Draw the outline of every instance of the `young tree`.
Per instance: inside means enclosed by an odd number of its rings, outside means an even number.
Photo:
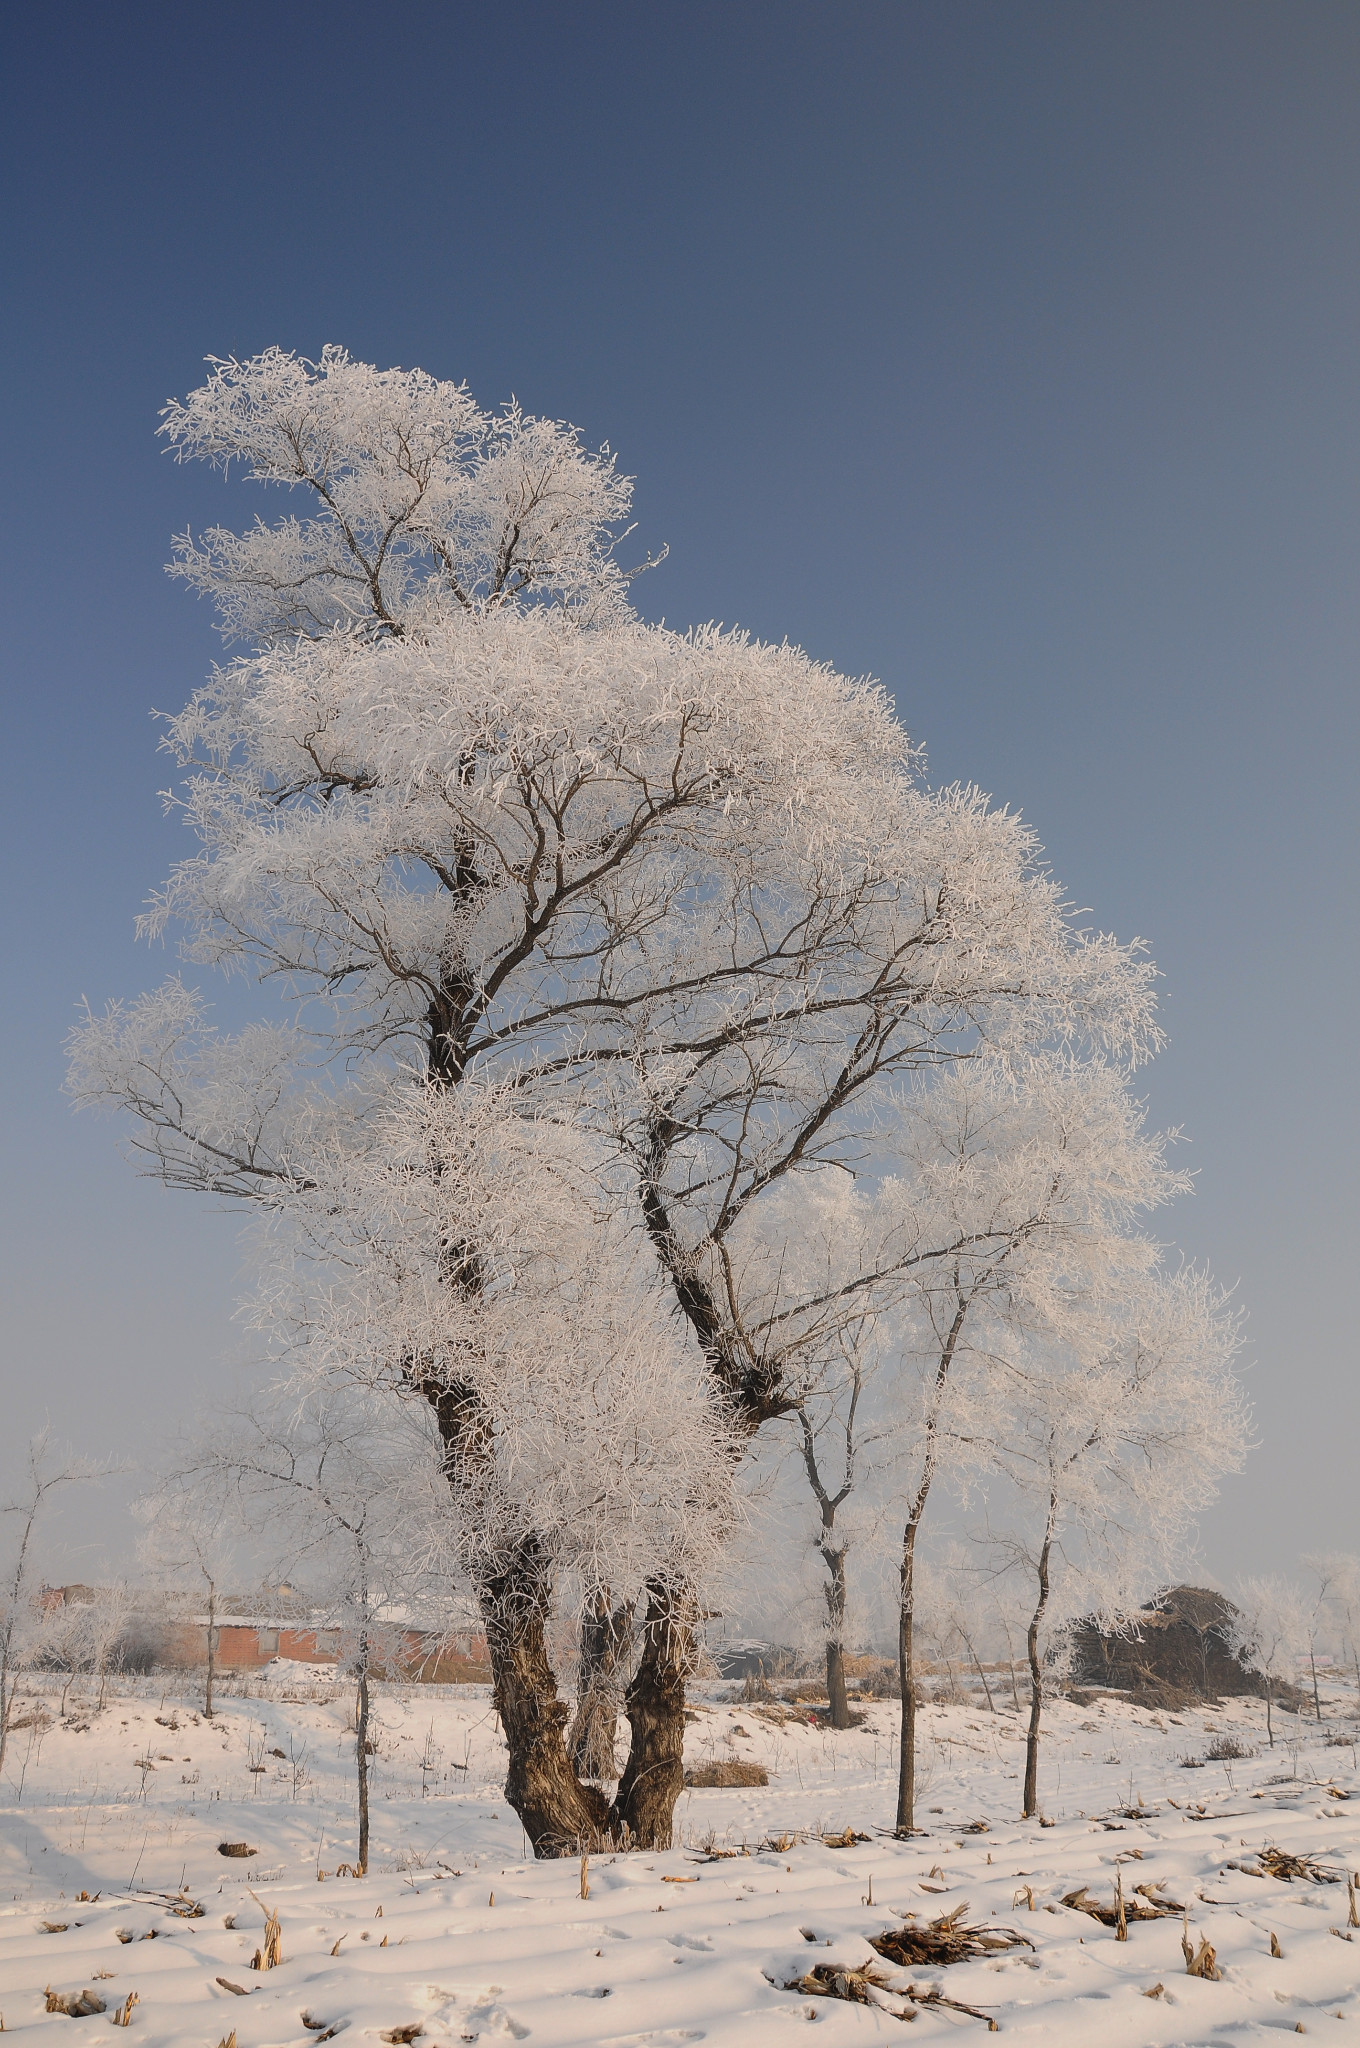
[[[850,1539],[843,1520],[838,1526],[837,1516],[855,1490],[863,1444],[859,1411],[866,1376],[863,1326],[841,1334],[840,1355],[843,1373],[826,1388],[822,1402],[816,1402],[811,1391],[798,1395],[794,1412],[800,1436],[804,1470],[819,1513],[814,1545],[827,1571],[825,1649],[829,1715],[832,1726],[843,1731],[852,1725],[845,1678],[845,1636],[848,1600],[847,1557]]]
[[[1313,1605],[1300,1587],[1276,1574],[1242,1580],[1238,1594],[1239,1615],[1234,1626],[1233,1648],[1243,1660],[1255,1666],[1263,1674],[1269,1746],[1274,1747],[1273,1705],[1284,1684],[1292,1684],[1292,1673],[1309,1642]]]
[[[1069,1304],[1066,1328],[1022,1328],[1007,1361],[1003,1432],[995,1439],[994,1461],[1015,1485],[1020,1524],[1010,1549],[1031,1580],[1033,1599],[1027,1634],[1030,1698],[1023,1808],[1026,1819],[1038,1813],[1038,1772],[1045,1671],[1056,1645],[1078,1619],[1118,1628],[1170,1574],[1193,1515],[1213,1498],[1223,1474],[1241,1467],[1248,1444],[1248,1416],[1232,1362],[1238,1343],[1237,1319],[1205,1276],[1189,1268],[1172,1277],[1153,1270],[1140,1283],[1118,1275],[1113,1274],[1094,1272],[1095,1296]]]
[[[86,1612],[85,1641],[89,1669],[98,1681],[97,1710],[102,1712],[107,1702],[108,1683],[111,1672],[120,1667],[129,1625],[135,1612],[133,1592],[124,1579],[96,1587]]]
[[[214,1719],[220,1611],[232,1578],[240,1567],[240,1535],[221,1473],[180,1462],[135,1508],[145,1526],[140,1548],[142,1559],[153,1575],[169,1585],[187,1588],[204,1612],[205,1656],[203,1716]]]
[[[188,775],[183,814],[201,842],[158,899],[146,929],[183,928],[191,959],[255,972],[304,1008],[297,1021],[218,1039],[183,984],[86,1024],[73,1048],[76,1098],[129,1111],[134,1147],[165,1182],[283,1210],[315,1190],[306,1161],[319,1123],[357,1156],[384,1093],[425,1091],[506,1090],[517,1112],[591,1134],[619,1165],[611,1198],[626,1209],[706,1364],[717,1433],[748,1437],[788,1411],[798,1362],[857,1301],[782,1298],[772,1320],[742,1297],[734,1242],[763,1210],[834,1161],[854,1170],[904,1075],[992,1040],[1021,1048],[1069,1035],[1135,1060],[1153,1047],[1151,970],[1129,950],[1077,931],[1027,829],[968,790],[926,791],[882,690],[737,633],[650,628],[631,614],[612,550],[630,486],[563,425],[479,409],[463,388],[354,363],[335,349],[314,366],[274,349],[247,362],[216,362],[204,387],[167,411],[164,430],[175,450],[300,492],[306,514],[179,545],[178,571],[217,602],[225,630],[250,643],[171,723],[167,742]],[[614,1805],[605,1811],[573,1771],[544,1628],[557,1568],[523,1516],[514,1547],[476,1584],[488,1626],[518,1810],[534,1846],[549,1854],[602,1827],[650,1846],[669,1841],[697,1604],[693,1585],[661,1563],[643,1588],[637,1666],[626,1695],[633,1745]],[[403,1369],[438,1421],[456,1492],[494,1429],[465,1349],[451,1375]],[[484,1290],[488,1260],[469,1229],[453,1226],[439,1284],[452,1318]],[[913,1253],[909,1234],[854,1280],[860,1304]]]
[[[347,1388],[324,1392],[301,1410],[268,1396],[211,1435],[186,1463],[179,1479],[226,1494],[241,1527],[270,1552],[270,1575],[275,1582],[308,1579],[312,1618],[338,1630],[339,1662],[356,1686],[357,1872],[366,1875],[369,1859],[370,1686],[375,1673],[401,1667],[413,1600],[427,1599],[432,1581],[450,1590],[437,1509],[431,1497],[439,1469],[429,1432],[413,1427],[416,1417],[388,1398]]]
[[[1348,1553],[1329,1553],[1304,1558],[1303,1562],[1315,1576],[1319,1592],[1318,1606],[1330,1616],[1343,1661],[1349,1660],[1355,1673],[1358,1695],[1360,1695],[1360,1558]],[[1316,1696],[1316,1668],[1314,1664],[1315,1700]]]
[[[944,1073],[916,1090],[894,1130],[898,1174],[884,1198],[902,1204],[916,1218],[917,1242],[949,1250],[906,1267],[895,1322],[892,1386],[900,1493],[905,1497],[899,1567],[898,1658],[902,1706],[896,1829],[906,1835],[915,1829],[916,1728],[919,1700],[915,1650],[917,1553],[926,1513],[939,1479],[959,1481],[993,1456],[995,1415],[1005,1398],[998,1338],[1020,1319],[1049,1321],[1067,1312],[1072,1288],[1089,1291],[1088,1269],[1103,1264],[1105,1282],[1147,1266],[1155,1251],[1126,1231],[1130,1218],[1167,1200],[1187,1184],[1165,1161],[1165,1139],[1149,1135],[1123,1075],[1101,1061],[1055,1057],[986,1061]]]
[[[40,1522],[54,1493],[64,1485],[97,1477],[106,1467],[59,1451],[45,1429],[28,1445],[26,1481],[18,1495],[0,1509],[8,1524],[13,1543],[0,1592],[0,1770],[4,1764],[18,1681],[25,1660],[41,1628],[41,1615],[36,1607],[33,1581],[35,1540]]]

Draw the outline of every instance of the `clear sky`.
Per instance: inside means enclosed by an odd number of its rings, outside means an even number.
[[[938,780],[973,779],[1035,823],[1058,875],[1103,928],[1147,937],[1162,968],[1170,1048],[1146,1079],[1154,1120],[1187,1128],[1199,1189],[1166,1226],[1241,1289],[1262,1447],[1202,1529],[1208,1571],[1289,1567],[1307,1547],[1360,1547],[1356,1334],[1356,566],[1360,521],[1360,9],[1328,0],[952,0],[467,4],[47,5],[11,9],[3,59],[4,837],[2,1472],[43,1416],[81,1449],[137,1457],[234,1373],[232,1221],[132,1178],[106,1125],[70,1116],[58,1090],[72,1005],[153,985],[169,963],[134,944],[132,916],[185,843],[155,796],[169,776],[148,712],[180,706],[216,652],[208,611],[160,573],[174,529],[254,515],[251,493],[171,464],[152,438],[159,405],[200,381],[203,356],[338,342],[378,365],[417,365],[608,438],[638,482],[639,546],[671,545],[642,598],[674,623],[718,617],[885,679]],[[66,1519],[72,1542],[119,1529],[117,1485]]]

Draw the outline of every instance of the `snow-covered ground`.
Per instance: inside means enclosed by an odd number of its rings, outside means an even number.
[[[924,1837],[893,1841],[894,1707],[871,1706],[862,1727],[836,1736],[791,1711],[727,1702],[728,1687],[700,1693],[689,1733],[690,1762],[735,1756],[767,1765],[768,1788],[685,1793],[673,1853],[591,1858],[585,1900],[576,1861],[534,1864],[501,1791],[504,1756],[488,1694],[479,1688],[381,1689],[370,1876],[362,1882],[333,1874],[355,1854],[348,1692],[292,1675],[201,1720],[185,1692],[144,1681],[92,1715],[72,1695],[67,1721],[16,1730],[0,1796],[0,2011],[6,2033],[105,2028],[133,1992],[130,2025],[143,2042],[280,2048],[346,2029],[355,2042],[416,2038],[423,2048],[507,2038],[540,2044],[778,2044],[813,2024],[828,2044],[895,2038],[903,2022],[888,2012],[785,1989],[818,1963],[871,1961],[866,1935],[967,1904],[969,1920],[1014,1926],[1034,1945],[999,1958],[895,1974],[992,2015],[1003,2032],[1057,2048],[1248,2043],[1300,2031],[1360,2039],[1360,1930],[1352,1942],[1345,1882],[1282,1881],[1241,1868],[1271,1843],[1337,1872],[1360,1870],[1360,1806],[1352,1697],[1331,1695],[1324,1727],[1279,1713],[1271,1751],[1257,1704],[1160,1718],[1115,1702],[1051,1708],[1043,1780],[1048,1827],[1018,1822],[1021,1717],[968,1705],[928,1709],[923,1742]],[[1119,1868],[1125,1889],[1160,1881],[1218,1953],[1219,1982],[1186,1975],[1179,1917],[1131,1926],[1128,1941],[1060,1900],[1080,1885],[1107,1903]],[[923,2004],[911,2038],[983,2031],[985,2021]],[[107,2010],[78,2019],[47,2011],[46,1987],[61,1995],[92,1990]],[[267,1906],[282,1920],[282,1965],[253,1971]],[[1193,1770],[1180,1763],[1230,1736],[1258,1754]],[[259,1852],[246,1861],[222,1858],[220,1841],[246,1841]],[[870,1838],[846,1847],[822,1840],[850,1829]]]

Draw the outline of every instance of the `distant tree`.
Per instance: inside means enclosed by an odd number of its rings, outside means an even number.
[[[26,1478],[18,1494],[0,1509],[11,1540],[9,1558],[0,1587],[0,1770],[5,1760],[17,1686],[23,1665],[39,1634],[43,1618],[35,1600],[35,1540],[40,1523],[53,1495],[63,1486],[99,1476],[107,1467],[59,1450],[44,1429],[28,1445]]]
[[[187,1459],[177,1479],[185,1486],[207,1481],[215,1492],[225,1492],[243,1528],[269,1555],[269,1575],[276,1583],[306,1578],[312,1625],[323,1620],[339,1637],[338,1666],[354,1680],[356,1691],[357,1872],[367,1874],[370,1837],[369,1779],[371,1683],[375,1673],[403,1669],[413,1601],[437,1584],[447,1597],[451,1583],[440,1549],[439,1520],[429,1496],[440,1471],[431,1441],[412,1428],[412,1416],[388,1398],[343,1387],[322,1392],[303,1412],[263,1396],[253,1408],[225,1422]]]
[[[179,544],[176,567],[247,647],[171,721],[167,743],[187,776],[183,814],[201,843],[157,899],[146,930],[183,929],[190,958],[271,981],[294,1007],[294,1022],[218,1037],[183,984],[86,1023],[72,1049],[76,1099],[125,1110],[139,1157],[169,1185],[237,1197],[322,1234],[321,1258],[340,1264],[347,1220],[326,1199],[372,1162],[371,1136],[394,1097],[424,1095],[416,1121],[470,1130],[460,1098],[497,1099],[503,1121],[550,1122],[595,1146],[601,1186],[679,1317],[678,1380],[707,1387],[709,1441],[741,1444],[790,1412],[803,1363],[917,1254],[910,1227],[831,1299],[803,1269],[798,1195],[831,1166],[864,1172],[865,1142],[910,1074],[996,1041],[1016,1050],[1078,1039],[1134,1061],[1153,1048],[1151,969],[1134,952],[1078,931],[1028,829],[971,790],[927,791],[883,692],[779,647],[708,627],[686,635],[636,618],[614,553],[630,485],[564,425],[478,407],[463,387],[359,364],[332,348],[314,365],[274,348],[246,362],[216,361],[204,386],[165,412],[174,451],[298,492],[303,514]],[[681,1781],[685,1675],[695,1656],[697,1589],[663,1529],[639,1591],[636,1664],[626,1692],[631,1752],[612,1803],[573,1769],[547,1627],[564,1568],[552,1538],[506,1490],[516,1459],[495,1469],[499,1520],[474,1572],[510,1754],[510,1794],[537,1854],[565,1853],[586,1837],[666,1845]],[[429,1406],[442,1434],[446,1474],[473,1550],[486,1533],[486,1445],[497,1440],[515,1373],[479,1343],[508,1270],[499,1248],[446,1208],[442,1249],[420,1251],[421,1348],[378,1344],[393,1382]],[[777,1298],[743,1285],[743,1238],[772,1241],[779,1213],[787,1242]],[[550,1215],[558,1198],[558,1161],[540,1147],[532,1196]],[[409,1189],[438,1176],[439,1144],[406,1167]],[[390,1278],[391,1242],[368,1248]]]
[[[896,1350],[885,1379],[894,1422],[902,1531],[899,1580],[898,1654],[902,1723],[896,1826],[903,1835],[914,1830],[918,1681],[915,1649],[917,1557],[922,1526],[940,1481],[957,1484],[1004,1453],[1004,1423],[1013,1390],[1010,1358],[1020,1332],[1068,1330],[1093,1292],[1139,1275],[1156,1252],[1130,1229],[1132,1219],[1170,1198],[1186,1185],[1165,1160],[1165,1140],[1144,1133],[1142,1112],[1120,1071],[1101,1063],[1057,1055],[1028,1061],[986,1062],[943,1074],[914,1093],[892,1133],[897,1174],[890,1195],[912,1211],[920,1244],[949,1247],[903,1273],[896,1309],[883,1320]]]
[[[1318,1616],[1326,1615],[1330,1620],[1342,1661],[1349,1661],[1355,1675],[1358,1696],[1360,1692],[1360,1559],[1352,1554],[1336,1552],[1305,1557],[1302,1561],[1315,1577],[1318,1595]],[[1316,1693],[1316,1667],[1314,1663],[1315,1697]]]
[[[861,1480],[867,1435],[872,1443],[874,1432],[861,1406],[872,1352],[864,1319],[839,1334],[835,1364],[797,1394],[794,1411],[804,1472],[818,1512],[812,1544],[825,1569],[825,1661],[830,1725],[843,1731],[852,1725],[845,1673],[846,1633],[849,1596],[847,1560],[852,1540],[847,1516],[841,1515]]]
[[[1277,1574],[1243,1579],[1238,1590],[1238,1613],[1233,1632],[1233,1648],[1244,1661],[1256,1667],[1263,1674],[1269,1745],[1274,1746],[1273,1705],[1286,1686],[1292,1686],[1292,1675],[1310,1640],[1314,1604],[1300,1586]]]
[[[1222,1475],[1241,1467],[1248,1444],[1248,1414],[1231,1364],[1238,1344],[1237,1320],[1221,1295],[1201,1274],[1189,1269],[1169,1278],[1156,1271],[1074,1304],[1078,1315],[1048,1335],[1030,1326],[1008,1356],[1002,1428],[995,1440],[995,1463],[1016,1488],[1017,1530],[1009,1547],[1033,1588],[1027,1638],[1031,1694],[1022,1813],[1037,1814],[1039,1753],[1046,1666],[1076,1621],[1119,1628],[1173,1569],[1194,1513],[1213,1499]]]
[[[163,1585],[188,1591],[194,1606],[202,1609],[205,1641],[204,1718],[213,1719],[222,1605],[241,1563],[240,1529],[232,1513],[222,1474],[182,1463],[175,1464],[136,1505],[145,1530],[140,1545],[141,1562]]]

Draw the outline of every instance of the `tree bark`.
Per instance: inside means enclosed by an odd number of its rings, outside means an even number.
[[[481,1533],[486,1560],[473,1574],[492,1667],[494,1699],[509,1753],[505,1796],[519,1816],[536,1858],[576,1855],[600,1842],[608,1832],[609,1803],[597,1788],[580,1783],[564,1738],[570,1710],[560,1697],[547,1650],[547,1629],[553,1581],[552,1562],[535,1533],[499,1538],[485,1526],[488,1508],[480,1492],[495,1461],[489,1423],[473,1388],[463,1384],[429,1379],[415,1381],[434,1413],[442,1438],[444,1466],[451,1488],[463,1503],[466,1526]],[[476,1254],[463,1247],[451,1251],[451,1283],[472,1292],[478,1285]]]
[[[697,1616],[693,1593],[687,1586],[649,1585],[641,1659],[626,1694],[625,1707],[632,1734],[630,1751],[609,1818],[610,1826],[628,1846],[662,1851],[671,1847],[674,1809],[683,1786],[685,1682],[693,1662]]]
[[[900,1836],[915,1833],[915,1783],[917,1696],[914,1657],[914,1559],[918,1522],[914,1517],[905,1527],[900,1580],[898,1647],[898,1672],[901,1697],[899,1779],[895,1829]]]
[[[1027,1733],[1023,1807],[1023,1818],[1034,1818],[1038,1811],[1037,1783],[1043,1692],[1042,1667],[1039,1651],[1039,1634],[1050,1596],[1050,1564],[1057,1509],[1056,1497],[1051,1497],[1049,1515],[1037,1568],[1039,1596],[1027,1630],[1027,1647],[1031,1692],[1029,1721]]]
[[[579,1781],[566,1746],[567,1705],[561,1700],[547,1651],[546,1631],[551,1593],[551,1573],[536,1538],[530,1536],[513,1547],[497,1572],[478,1587],[494,1680],[493,1695],[509,1751],[506,1796],[520,1818],[536,1858],[577,1855],[599,1843],[608,1832],[609,1806],[602,1792]]]
[[[610,1783],[617,1781],[616,1756],[617,1721],[624,1697],[619,1672],[631,1642],[633,1610],[631,1602],[613,1610],[608,1589],[600,1589],[582,1617],[576,1713],[567,1740],[574,1767],[581,1778]]]
[[[832,1547],[827,1530],[820,1548],[829,1573],[829,1582],[825,1590],[828,1616],[826,1647],[826,1664],[830,1723],[837,1730],[848,1730],[852,1725],[846,1687],[844,1659],[844,1637],[847,1601],[846,1554],[844,1545]]]
[[[358,1677],[356,1716],[356,1756],[358,1799],[358,1849],[357,1870],[360,1877],[367,1875],[369,1852],[369,1776],[368,1771],[369,1681],[365,1644]]]
[[[828,1636],[826,1648],[827,1681],[830,1723],[834,1729],[845,1730],[853,1726],[847,1694],[844,1663],[844,1646],[840,1640]]]

